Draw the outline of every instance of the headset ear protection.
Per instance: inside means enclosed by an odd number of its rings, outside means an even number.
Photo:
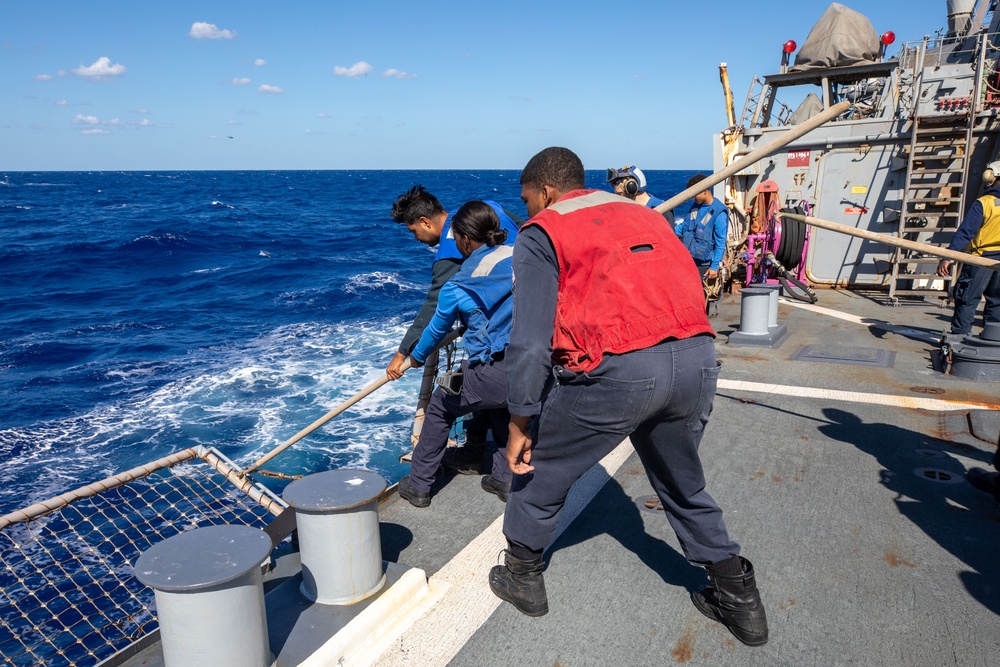
[[[639,192],[639,184],[637,180],[633,176],[629,176],[625,181],[624,186],[624,190],[626,194],[630,196],[636,196]]]
[[[996,161],[988,164],[982,176],[982,179],[987,188],[991,186],[1000,178],[1000,161]]]
[[[612,183],[623,180],[623,189],[627,196],[633,197],[645,190],[645,178],[640,170],[630,165],[627,165],[620,169],[607,169],[607,182]]]

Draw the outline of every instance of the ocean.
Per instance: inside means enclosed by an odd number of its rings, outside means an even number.
[[[523,218],[518,171],[0,172],[0,515],[195,445],[213,446],[241,466],[250,464],[380,376],[424,298],[434,254],[388,216],[395,198],[414,184],[424,184],[451,212],[468,199],[493,199]],[[410,449],[410,431],[420,374],[411,370],[402,380],[390,383],[268,463],[267,468],[292,475],[336,468],[368,468],[393,483],[408,471],[398,456]],[[648,171],[649,191],[665,199],[683,189],[692,171]],[[603,171],[587,172],[588,187],[607,189]]]

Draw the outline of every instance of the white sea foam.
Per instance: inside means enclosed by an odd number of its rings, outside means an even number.
[[[389,285],[394,285],[402,291],[424,291],[427,287],[403,281],[398,273],[377,271],[353,276],[344,287],[344,291],[351,294],[359,294],[374,291]]]
[[[0,470],[0,493],[18,493],[17,504],[30,504],[195,444],[215,446],[242,465],[254,461],[381,376],[407,326],[399,320],[388,323],[304,323],[276,328],[241,348],[210,349],[193,354],[193,373],[148,392],[135,393],[118,404],[100,406],[84,414],[35,424],[28,428],[0,429],[0,460],[8,461]],[[412,372],[401,380],[389,383],[296,445],[294,450],[275,459],[268,467],[294,473],[310,472],[295,466],[335,461],[338,467],[367,468],[381,451],[380,460],[394,462],[397,455],[410,447],[410,425],[420,374]],[[157,363],[108,371],[109,375],[129,380],[158,373]],[[23,484],[32,479],[29,491]]]

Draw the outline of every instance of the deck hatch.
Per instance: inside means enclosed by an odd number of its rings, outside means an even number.
[[[964,477],[958,473],[941,469],[923,467],[925,468],[918,468],[913,471],[914,475],[926,481],[943,484],[958,484],[964,482]]]
[[[861,365],[890,368],[894,367],[895,352],[873,348],[813,344],[800,347],[790,358],[791,360]]]

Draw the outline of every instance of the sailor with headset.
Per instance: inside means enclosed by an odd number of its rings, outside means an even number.
[[[647,185],[645,176],[641,170],[631,165],[626,165],[620,169],[608,168],[606,181],[611,184],[617,194],[625,197],[644,205],[649,208],[654,208],[664,202],[646,192]]]
[[[966,252],[986,258],[1000,260],[1000,176],[1000,160],[988,164],[982,178],[986,191],[971,207],[954,234],[947,249]],[[959,336],[970,335],[979,302],[985,295],[984,324],[1000,323],[1000,272],[965,263],[958,277],[954,290],[954,310],[949,334]],[[952,260],[941,259],[936,272],[941,278],[950,276]]]

